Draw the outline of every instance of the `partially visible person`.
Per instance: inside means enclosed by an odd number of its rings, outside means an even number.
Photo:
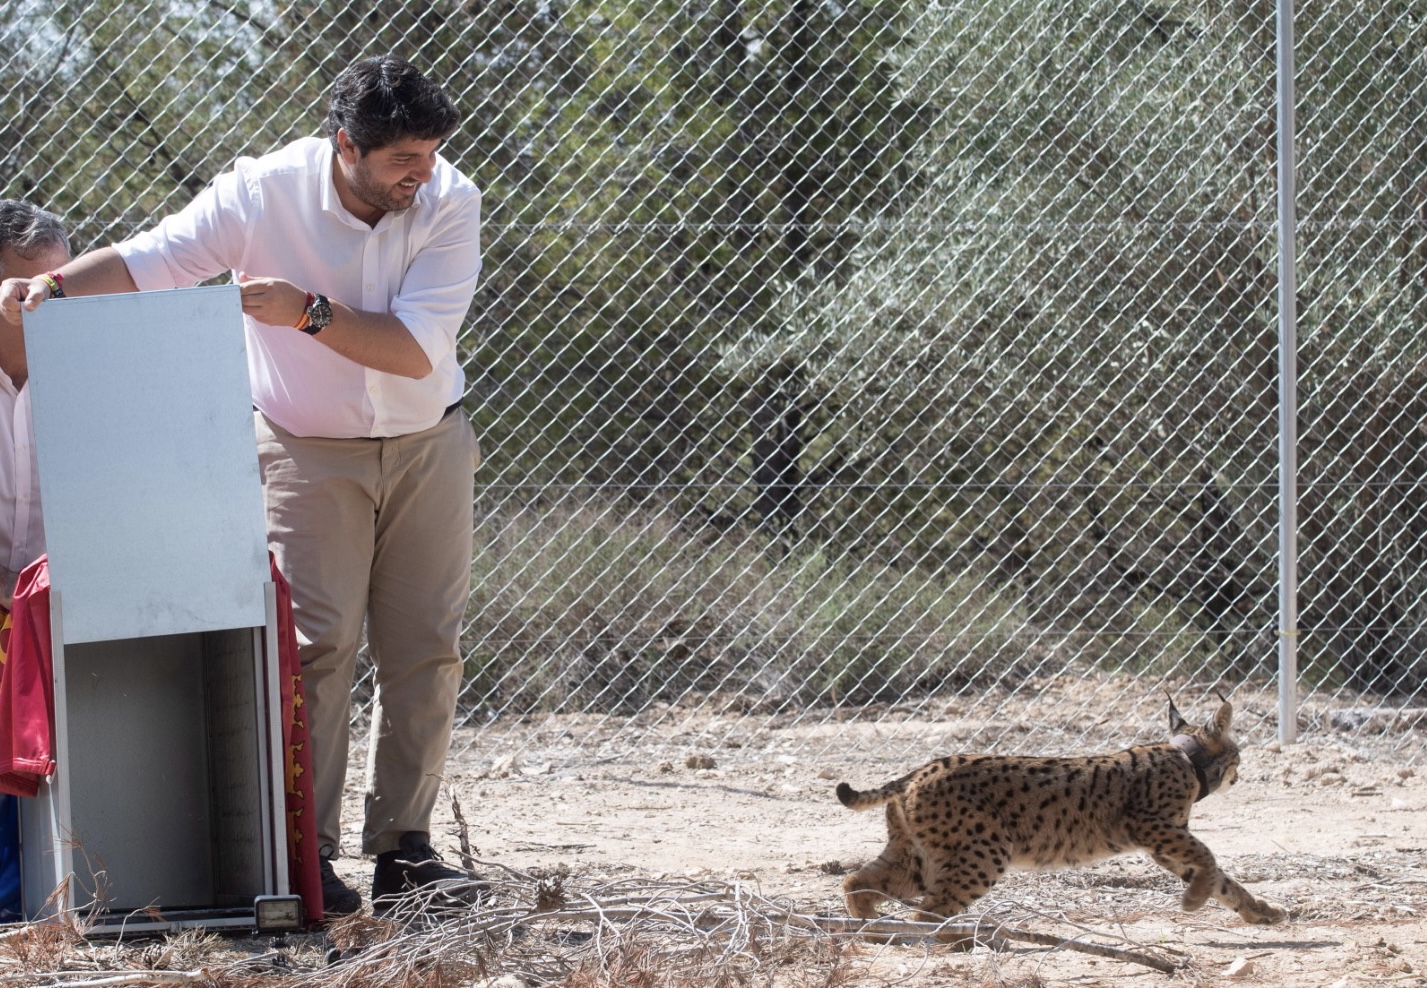
[[[18,573],[45,552],[45,538],[33,438],[27,366],[21,328],[0,319],[0,606],[9,611]],[[22,199],[0,199],[0,278],[35,278],[62,267],[70,258],[68,236],[59,217]]]
[[[26,357],[20,328],[0,319],[0,607],[9,612],[19,573],[46,551],[33,437]],[[60,218],[26,201],[17,199],[0,199],[0,278],[34,278],[65,264],[70,258],[68,237]],[[22,920],[18,842],[18,798],[7,791],[0,799],[0,923]],[[0,641],[0,661],[4,660],[5,641]],[[8,628],[8,613],[0,619],[0,624]]]

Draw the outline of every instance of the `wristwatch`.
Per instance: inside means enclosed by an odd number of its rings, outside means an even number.
[[[311,335],[315,335],[330,324],[333,314],[328,298],[320,294],[312,294],[312,300],[305,309],[305,322],[301,326],[301,331]]]

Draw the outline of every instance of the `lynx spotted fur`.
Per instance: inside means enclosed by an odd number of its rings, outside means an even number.
[[[847,908],[854,917],[873,918],[884,899],[919,905],[919,919],[936,921],[962,913],[1012,868],[1046,869],[1079,865],[1140,848],[1185,883],[1182,908],[1196,911],[1212,896],[1253,923],[1276,923],[1286,916],[1282,909],[1255,897],[1219,868],[1211,852],[1186,826],[1195,801],[1235,781],[1240,752],[1230,733],[1232,707],[1226,700],[1206,726],[1192,729],[1170,702],[1171,741],[1093,757],[948,756],[931,762],[880,788],[859,792],[843,781],[835,791],[843,804],[857,811],[885,804],[889,842],[878,858],[846,877],[843,886]]]

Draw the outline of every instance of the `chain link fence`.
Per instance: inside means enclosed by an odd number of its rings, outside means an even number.
[[[1266,740],[1274,731],[1278,637],[1278,244],[1274,7],[1266,2],[750,0],[425,0],[364,7],[326,0],[6,0],[0,37],[4,188],[67,216],[78,249],[119,240],[182,205],[235,158],[317,131],[331,78],[357,56],[396,50],[447,83],[467,119],[443,151],[485,189],[485,271],[464,339],[470,413],[484,442],[459,744],[508,751],[553,743],[588,755],[661,742],[903,751],[976,745],[1025,750],[1161,734],[1165,688],[1187,709],[1219,690],[1239,701],[1241,729]],[[1417,759],[1427,693],[1426,345],[1422,331],[1427,264],[1427,3],[1318,0],[1298,13],[1301,728],[1379,732]]]

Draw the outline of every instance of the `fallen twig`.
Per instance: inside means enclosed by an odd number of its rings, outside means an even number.
[[[768,899],[747,883],[625,881],[573,888],[565,876],[552,883],[491,881],[490,899],[474,908],[442,901],[438,893],[411,893],[382,917],[356,916],[329,929],[339,959],[336,964],[304,967],[287,956],[285,966],[255,970],[254,963],[273,960],[267,955],[181,970],[95,970],[0,972],[0,985],[30,985],[57,988],[117,988],[121,986],[202,984],[219,988],[247,988],[259,979],[273,988],[392,988],[427,981],[435,964],[453,981],[470,981],[508,973],[543,983],[560,979],[577,970],[605,969],[614,957],[669,976],[651,985],[686,986],[735,980],[792,960],[844,969],[858,955],[841,947],[868,938],[933,946],[946,939],[979,942],[1016,941],[1059,950],[1071,950],[1174,974],[1188,958],[1081,927],[1071,937],[1035,932],[982,916],[931,923],[888,917],[871,920],[812,914],[786,901]],[[1124,947],[1094,942],[1090,938],[1120,940]]]

